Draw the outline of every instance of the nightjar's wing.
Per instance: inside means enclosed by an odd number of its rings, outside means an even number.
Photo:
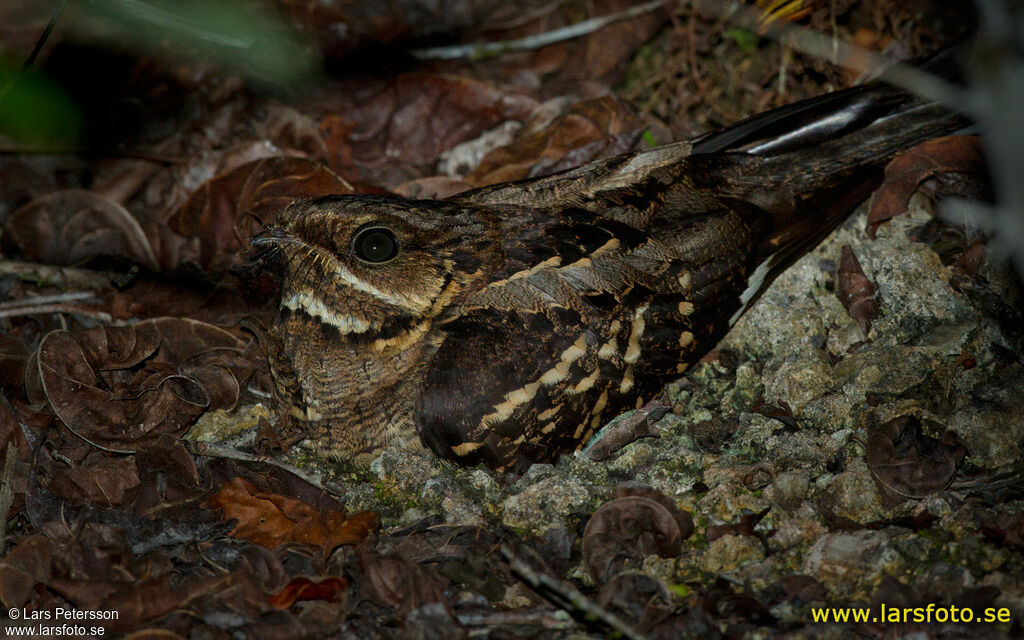
[[[456,200],[504,213],[504,269],[457,311],[458,318],[428,368],[414,418],[425,443],[441,455],[469,464],[482,461],[496,467],[550,460],[581,443],[605,419],[643,399],[717,341],[776,275],[836,226],[876,185],[885,162],[900,150],[964,126],[963,118],[884,85],[875,83],[772,111],[699,139],[612,158],[547,177],[484,188],[457,196]]]
[[[645,230],[616,218],[580,209],[549,211],[508,207],[503,218],[503,266],[490,276],[490,282],[453,312],[453,319],[442,327],[448,334],[427,368],[414,419],[424,442],[438,454],[465,464],[485,463],[493,467],[521,467],[532,462],[552,461],[561,453],[574,449],[613,416],[650,398],[668,380],[681,374],[694,355],[709,350],[730,325],[728,319],[739,307],[756,252],[750,228],[743,215],[710,199],[705,205],[653,216]],[[653,197],[665,210],[676,206]]]

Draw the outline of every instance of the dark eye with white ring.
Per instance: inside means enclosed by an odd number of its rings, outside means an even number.
[[[364,261],[372,263],[383,263],[395,258],[399,252],[398,239],[392,231],[384,227],[371,227],[362,230],[357,233],[353,241],[353,247],[357,257]]]

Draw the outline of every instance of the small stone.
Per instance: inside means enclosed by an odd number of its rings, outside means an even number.
[[[873,581],[886,574],[888,569],[899,563],[901,557],[890,542],[891,534],[886,530],[827,534],[818,539],[808,551],[803,563],[803,570],[822,581],[835,597],[865,596]]]
[[[786,402],[795,412],[830,389],[832,385],[832,369],[822,358],[819,352],[808,350],[786,360],[774,373],[765,385],[765,395],[774,402]]]
[[[725,535],[710,542],[701,557],[700,562],[703,569],[712,573],[716,573],[733,571],[746,564],[764,559],[765,555],[763,546],[757,538],[749,536]]]
[[[592,511],[601,499],[601,494],[609,495],[612,491],[596,492],[573,477],[548,477],[529,486],[521,492],[510,496],[502,503],[502,519],[505,525],[515,529],[519,529],[536,536],[553,527],[573,528],[568,518],[574,513],[586,513]]]
[[[788,471],[779,473],[765,490],[765,497],[773,504],[787,511],[794,511],[800,506],[808,494],[810,481],[808,471]]]

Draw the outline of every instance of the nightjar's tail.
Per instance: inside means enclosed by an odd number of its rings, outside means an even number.
[[[929,103],[888,84],[876,83],[855,87],[766,112],[693,141],[692,155],[686,160],[707,178],[701,186],[716,190],[724,202],[739,212],[746,208],[751,221],[760,217],[761,239],[748,291],[743,294],[743,307],[732,319],[738,318],[780,272],[824,238],[836,226],[880,185],[884,166],[898,153],[924,141],[953,133],[970,124],[966,118],[934,103]],[[723,170],[727,176],[727,187],[722,189]]]

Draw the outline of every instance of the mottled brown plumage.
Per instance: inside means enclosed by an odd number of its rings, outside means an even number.
[[[640,405],[712,347],[777,274],[819,240],[876,187],[882,165],[898,150],[961,127],[962,120],[935,106],[921,104],[886,85],[868,85],[770,112],[697,140],[615,157],[551,176],[472,191],[445,201],[412,201],[394,197],[349,195],[299,202],[282,213],[279,226],[255,241],[278,258],[284,281],[279,318],[270,333],[270,358],[279,411],[304,425],[319,450],[333,457],[358,458],[376,455],[384,446],[428,447],[446,459],[501,468],[551,460],[577,447],[620,411]]]

